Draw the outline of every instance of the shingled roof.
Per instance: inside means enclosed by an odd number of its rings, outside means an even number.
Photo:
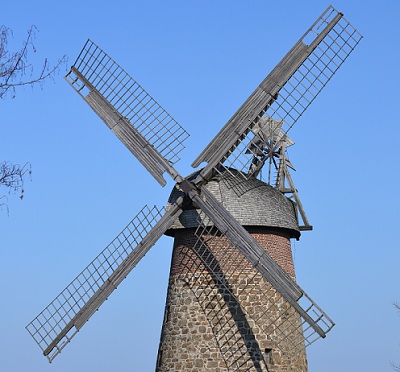
[[[233,216],[233,217],[245,227],[258,226],[283,229],[290,232],[291,237],[298,238],[300,235],[299,227],[297,222],[295,206],[293,202],[286,197],[279,191],[267,184],[253,177],[247,180],[239,176],[234,176],[227,171],[223,175],[219,175],[208,182],[206,187],[222,204]],[[167,235],[174,235],[173,230],[178,229],[197,227],[198,216],[199,210],[192,207],[184,210],[184,211],[167,232]],[[179,197],[185,195],[175,186],[170,196],[167,207]]]

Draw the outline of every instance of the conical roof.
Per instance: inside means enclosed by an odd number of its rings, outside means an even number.
[[[233,216],[244,227],[259,226],[277,229],[283,229],[290,232],[291,237],[298,238],[300,234],[295,206],[293,202],[283,195],[280,191],[261,181],[253,177],[249,179],[245,179],[239,175],[234,175],[229,172],[213,177],[205,186],[213,195]],[[197,227],[198,221],[199,210],[191,206],[184,211],[167,232],[167,235],[175,235],[173,230],[180,229]],[[170,196],[167,207],[179,197],[185,194],[175,186]]]

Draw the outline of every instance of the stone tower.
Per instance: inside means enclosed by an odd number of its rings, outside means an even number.
[[[227,239],[210,226],[199,229],[199,210],[190,204],[166,234],[174,237],[174,244],[164,318],[157,361],[156,371],[267,371],[271,372],[286,371],[307,372],[307,362],[300,318],[262,277],[251,266]],[[290,239],[300,237],[294,204],[276,189],[254,178],[247,180],[226,173],[211,180],[206,187],[285,271],[290,277],[295,278]],[[183,194],[175,187],[169,199],[170,204]]]

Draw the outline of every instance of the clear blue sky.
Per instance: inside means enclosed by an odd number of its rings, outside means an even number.
[[[27,182],[25,199],[9,196],[9,216],[4,210],[0,212],[1,283],[0,370],[8,372],[154,371],[163,314],[172,242],[170,238],[163,238],[50,366],[24,328],[120,231],[145,204],[164,205],[173,183],[162,189],[63,79],[64,71],[40,88],[18,90],[16,98],[1,101],[0,160],[32,163],[32,182]],[[400,299],[400,249],[395,232],[399,229],[399,111],[400,1],[339,0],[332,4],[364,35],[364,39],[290,133],[296,144],[290,151],[290,159],[297,169],[294,180],[314,231],[304,233],[300,241],[294,243],[294,257],[299,283],[334,320],[337,325],[328,336],[308,349],[310,372],[391,372],[390,360],[400,362],[400,317],[391,303]],[[70,1],[57,5],[52,1],[21,1],[17,5],[7,1],[2,5],[1,22],[15,31],[11,45],[18,47],[30,25],[38,26],[36,62],[46,57],[52,62],[64,54],[73,62],[88,37],[98,44],[128,71],[191,135],[178,168],[184,174],[191,172],[190,164],[259,83],[330,3],[323,1],[153,1]]]

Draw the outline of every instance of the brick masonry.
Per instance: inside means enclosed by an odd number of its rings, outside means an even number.
[[[165,314],[160,343],[156,371],[275,371],[307,372],[307,363],[300,320],[297,314],[265,280],[256,272],[235,247],[223,236],[202,236],[200,240],[195,235],[195,228],[176,230]],[[256,226],[246,228],[258,242],[291,277],[295,277],[290,241],[290,231],[272,228]]]

